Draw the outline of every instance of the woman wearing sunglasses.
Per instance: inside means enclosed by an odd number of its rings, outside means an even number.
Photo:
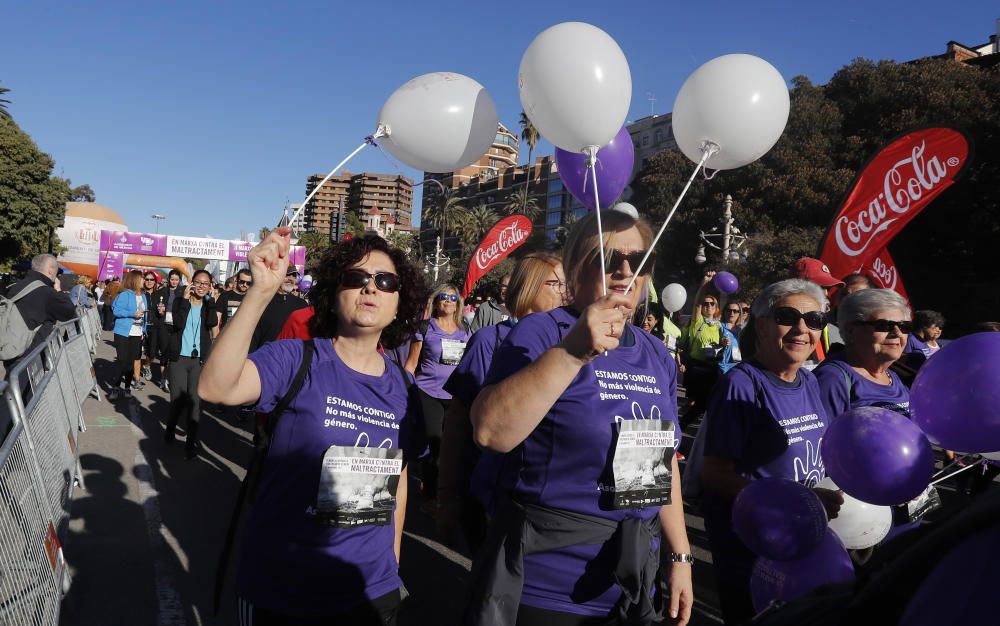
[[[462,358],[470,336],[462,316],[464,302],[457,289],[453,285],[445,284],[438,287],[428,300],[426,312],[429,319],[421,323],[412,341],[405,369],[414,373],[421,400],[430,453],[421,460],[421,476],[422,494],[429,506],[436,506],[440,451],[444,420],[452,395],[442,388]]]
[[[692,303],[692,312],[684,333],[684,357],[685,363],[684,384],[689,405],[681,419],[681,423],[684,427],[704,412],[709,394],[719,377],[718,363],[724,349],[722,345],[723,332],[721,328],[719,302],[716,296],[706,292],[717,272],[709,270],[705,275]]]
[[[494,356],[486,382],[470,410],[477,445],[506,455],[514,470],[512,486],[496,504],[487,538],[473,568],[473,597],[465,624],[508,626],[607,624],[650,624],[658,620],[660,546],[663,542],[670,615],[687,624],[693,602],[690,546],[686,534],[675,450],[680,434],[676,421],[676,366],[662,341],[627,324],[646,285],[651,259],[629,291],[625,293],[653,239],[648,223],[614,211],[602,212],[603,240],[593,213],[578,222],[569,236],[563,258],[571,305],[521,319]],[[604,246],[606,272],[602,272],[599,250]]]
[[[276,340],[247,355],[255,325],[285,278],[289,261],[290,228],[278,228],[247,254],[253,281],[239,308],[217,340],[202,376],[200,390],[205,400],[234,406],[256,404],[256,411],[268,413],[287,397],[287,406],[276,422],[245,527],[237,586],[242,624],[395,624],[402,585],[397,570],[406,497],[407,463],[419,446],[419,434],[412,430],[419,408],[410,400],[403,371],[377,350],[380,340],[390,347],[414,330],[425,296],[421,278],[401,252],[372,235],[331,245],[314,271],[315,314],[310,323],[313,338],[310,364],[297,395],[288,395],[307,354],[304,340]]]
[[[812,489],[826,475],[818,450],[829,421],[815,376],[802,366],[814,350],[825,325],[826,298],[820,286],[802,279],[790,279],[771,284],[754,300],[751,310],[752,342],[744,335],[744,360],[721,378],[711,395],[699,437],[704,446],[701,473],[705,526],[709,536],[725,624],[740,624],[754,616],[750,592],[750,574],[756,556],[733,533],[731,520],[733,499],[752,479],[783,478],[799,481]],[[843,498],[838,492],[815,488],[831,518],[836,516]]]

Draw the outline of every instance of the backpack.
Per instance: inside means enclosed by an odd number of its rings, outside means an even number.
[[[0,360],[6,361],[22,356],[30,346],[41,325],[33,329],[29,329],[16,303],[28,294],[45,285],[40,281],[32,281],[15,296],[10,298],[0,296]]]

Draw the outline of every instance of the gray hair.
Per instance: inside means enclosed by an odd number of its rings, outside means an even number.
[[[898,309],[903,311],[903,319],[910,320],[910,311],[907,301],[895,291],[888,289],[867,289],[858,291],[846,297],[840,304],[837,319],[838,325],[842,330],[854,322],[865,321],[879,310],[890,309]]]
[[[783,298],[794,295],[803,295],[815,300],[819,306],[820,311],[825,312],[828,307],[828,301],[821,287],[810,281],[802,279],[793,278],[776,282],[769,285],[755,298],[751,306],[751,313],[756,318],[767,317],[772,311],[776,303]]]
[[[56,257],[50,254],[42,253],[44,254],[39,254],[33,257],[31,261],[31,269],[40,273],[45,273],[48,268],[52,265],[56,265],[57,263]]]

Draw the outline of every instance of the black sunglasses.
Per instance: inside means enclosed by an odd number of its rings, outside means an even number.
[[[725,311],[728,314],[740,314],[742,310],[738,309],[727,308]]]
[[[392,273],[386,272],[381,272],[374,274],[370,274],[362,270],[356,269],[345,270],[342,276],[340,283],[342,287],[354,289],[355,288],[365,288],[373,278],[376,289],[380,291],[392,293],[400,290],[400,284],[398,276]]]
[[[245,285],[250,286],[252,285],[252,280],[237,280],[237,283],[241,285]]]
[[[813,330],[822,331],[826,325],[826,314],[820,311],[811,311],[804,313],[792,307],[778,307],[772,311],[769,317],[773,318],[777,324],[784,326],[797,326],[800,320],[805,320],[806,327]]]
[[[440,293],[438,297],[440,301],[446,301],[457,302],[459,297],[455,294]]]
[[[742,307],[741,310],[744,313],[749,313],[751,309],[749,308],[751,307]]]
[[[913,322],[903,320],[897,321],[891,320],[879,319],[877,320],[866,320],[853,322],[856,325],[864,325],[871,326],[877,332],[889,333],[897,326],[902,334],[910,334],[913,330]]]
[[[612,248],[606,251],[605,256],[605,263],[606,273],[611,274],[621,269],[624,262],[628,261],[630,270],[634,273],[639,266],[646,254],[646,251],[639,251],[628,253]],[[648,275],[651,271],[655,261],[651,258],[638,274],[641,275]],[[599,264],[600,259],[599,255],[594,259],[595,264]]]
[[[701,303],[701,306],[706,307],[715,307],[716,303],[712,301],[705,301]]]

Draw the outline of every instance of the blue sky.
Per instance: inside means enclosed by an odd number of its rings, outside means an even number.
[[[904,60],[943,53],[949,39],[972,45],[985,43],[994,31],[1000,8],[994,1],[976,0],[952,6],[924,0],[813,2],[512,2],[165,2],[7,2],[0,4],[3,32],[0,42],[0,85],[9,89],[10,113],[56,163],[56,173],[93,186],[99,202],[119,211],[133,231],[154,230],[153,212],[168,216],[160,232],[230,238],[276,222],[285,203],[302,201],[307,175],[327,172],[374,130],[374,118],[385,99],[407,79],[432,71],[455,71],[478,79],[494,96],[502,122],[515,130],[520,109],[516,74],[522,53],[537,33],[561,21],[585,21],[600,27],[617,40],[630,62],[633,86],[630,120],[650,114],[649,93],[656,95],[656,113],[668,112],[684,79],[701,64],[724,53],[745,52],[767,59],[788,79],[803,73],[819,84],[855,57]],[[351,171],[396,171],[377,150],[367,148],[347,166]],[[552,147],[543,143],[535,154],[551,154]],[[420,173],[403,167],[404,173],[419,180]]]

